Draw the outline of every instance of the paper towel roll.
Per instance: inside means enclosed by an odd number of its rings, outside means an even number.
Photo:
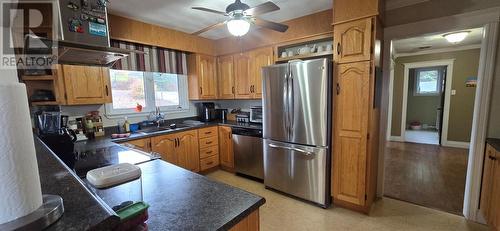
[[[25,85],[20,83],[0,83],[0,184],[0,224],[7,222],[26,215],[39,208],[42,204],[42,196],[38,168],[36,157],[27,96]]]

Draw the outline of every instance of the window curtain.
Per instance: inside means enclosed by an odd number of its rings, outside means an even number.
[[[112,69],[136,71],[156,72],[187,75],[187,54],[184,52],[163,48],[134,43],[127,42],[116,40],[111,40],[111,46],[114,47],[145,52],[143,54],[133,53],[126,58],[117,61],[112,67]]]

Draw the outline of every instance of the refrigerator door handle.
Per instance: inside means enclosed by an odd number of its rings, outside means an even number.
[[[288,150],[300,152],[308,156],[313,155],[314,155],[314,153],[309,151],[298,148],[292,147],[290,147],[278,145],[271,143],[267,145],[272,148],[277,148],[286,149]]]
[[[290,134],[294,133],[293,132],[294,116],[295,111],[294,100],[294,81],[292,72],[290,67],[288,88],[289,92],[288,99],[289,105],[288,103],[289,113],[288,111],[289,117],[289,124]]]
[[[285,110],[283,114],[285,118],[284,119],[286,134],[288,140],[290,137],[289,115],[288,92],[289,88],[288,83],[289,79],[288,74],[285,74],[285,83],[283,87],[283,100],[284,110]]]

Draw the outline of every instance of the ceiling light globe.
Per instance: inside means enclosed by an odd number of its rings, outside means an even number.
[[[250,26],[250,23],[247,21],[243,19],[234,19],[227,22],[227,26],[228,30],[232,35],[237,36],[242,36],[246,34],[249,30]]]
[[[460,31],[462,32],[449,33],[442,36],[449,42],[452,43],[457,43],[463,41],[469,33],[469,31]]]

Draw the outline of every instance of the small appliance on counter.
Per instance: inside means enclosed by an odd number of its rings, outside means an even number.
[[[241,123],[249,123],[250,121],[250,113],[248,112],[241,112],[236,115],[236,122]]]
[[[38,129],[38,135],[41,140],[62,160],[69,166],[74,165],[75,161],[74,148],[74,143],[77,139],[74,131],[67,128],[67,117],[61,115],[61,112],[55,111],[42,111],[36,113],[36,121]]]
[[[227,120],[228,110],[229,109],[215,109],[216,119],[218,120],[225,121]]]
[[[200,120],[200,121],[207,122],[212,121],[217,119],[216,114],[215,103],[207,102],[203,102],[205,103],[197,103],[196,106],[198,110],[198,116]]]
[[[251,107],[250,116],[250,122],[255,123],[262,123],[262,106],[254,106],[256,107]]]

